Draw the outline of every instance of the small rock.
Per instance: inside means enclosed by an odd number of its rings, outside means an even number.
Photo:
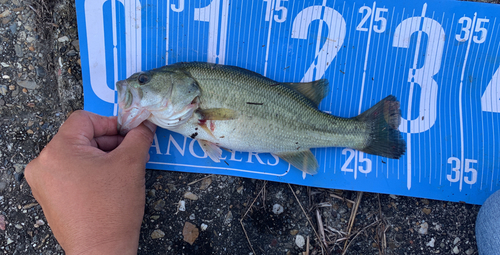
[[[36,72],[37,76],[42,78],[43,77],[46,75],[45,69],[43,67],[39,66],[36,67]]]
[[[460,243],[460,238],[458,237],[457,236],[454,240],[453,245],[456,245],[459,241]]]
[[[29,43],[31,43],[36,40],[34,37],[27,37],[26,41]]]
[[[191,192],[187,192],[184,194],[184,198],[196,201],[197,199],[198,201],[198,196],[196,195]]]
[[[156,220],[159,219],[160,216],[158,215],[154,215],[150,217],[152,220]]]
[[[7,183],[3,181],[0,181],[0,191],[4,190],[7,186]]]
[[[204,231],[208,228],[208,225],[204,223],[202,223],[201,226],[201,230]]]
[[[195,214],[191,214],[189,217],[190,220],[194,220],[195,218]]]
[[[23,227],[23,226],[19,224],[16,224],[13,226],[17,229],[22,229]]]
[[[8,245],[14,242],[11,238],[8,238],[6,244]]]
[[[206,178],[201,181],[200,190],[204,190],[208,188],[211,184],[212,183],[212,179],[213,178],[210,177]]]
[[[0,99],[0,106],[4,106],[5,105],[5,101],[2,99]],[[1,154],[0,156],[1,158]]]
[[[423,208],[422,211],[424,213],[427,215],[429,215],[431,213],[431,209],[427,208]]]
[[[179,201],[178,207],[178,211],[185,211],[186,209],[185,205],[185,201],[181,200],[182,201]]]
[[[158,229],[156,230],[154,230],[151,235],[152,240],[153,239],[156,239],[161,238],[165,236],[165,233],[162,231]]]
[[[392,194],[388,195],[393,199],[397,199],[397,196],[396,196]]]
[[[45,222],[42,220],[40,219],[36,221],[35,224],[35,228],[37,226],[41,226],[45,225]]]
[[[20,173],[24,171],[26,165],[22,164],[17,164],[17,163],[13,165],[15,172]]]
[[[58,38],[58,42],[65,42],[69,41],[69,38],[67,36],[63,36]]]
[[[283,206],[280,205],[280,204],[276,204],[274,205],[272,210],[274,214],[278,215],[282,213],[283,213],[284,209]]]
[[[14,47],[15,52],[17,57],[22,58],[23,56],[23,51],[21,45],[17,44]]]
[[[430,203],[428,199],[422,199],[421,202],[426,205],[430,205],[428,204]]]
[[[433,247],[434,247],[435,241],[434,237],[433,239],[432,237],[431,239],[427,244],[426,242],[426,246]]]
[[[474,253],[474,249],[473,248],[469,248],[466,252],[467,255],[472,255]]]
[[[4,79],[8,79],[6,80],[10,79],[10,76],[8,75],[2,75],[3,80]]]
[[[419,228],[418,233],[423,235],[427,234],[428,230],[428,224],[429,223],[425,222],[420,225],[420,230]]]
[[[305,238],[301,235],[296,235],[295,242],[295,243],[299,248],[303,248],[305,244]]]
[[[197,227],[191,223],[186,221],[183,230],[183,240],[187,242],[192,245],[195,241],[199,235],[199,231]]]
[[[10,65],[4,62],[1,62],[0,65],[2,65],[4,67],[9,67]]]
[[[165,201],[161,199],[159,200],[158,201],[154,203],[154,210],[159,211],[161,211],[165,205]]]
[[[4,231],[5,229],[5,224],[6,224],[5,220],[5,216],[0,214],[0,230]]]
[[[455,246],[453,249],[453,253],[455,254],[459,254],[460,251],[459,250],[458,246]]]
[[[299,231],[296,229],[292,229],[294,230],[290,230],[290,234],[293,236],[297,235]]]
[[[12,34],[15,34],[17,31],[17,24],[18,23],[14,22],[9,26],[9,28]]]
[[[8,90],[7,91],[7,86],[5,85],[0,85],[0,94],[4,95],[5,96]]]
[[[22,87],[29,89],[36,89],[40,87],[36,84],[36,82],[34,81],[25,80],[23,81],[17,81],[17,84]]]
[[[3,18],[9,16],[11,12],[10,11],[8,8],[7,10],[6,10],[0,14],[0,18]]]
[[[231,223],[233,219],[233,216],[231,211],[228,211],[228,212],[224,220],[224,224],[227,225]]]
[[[236,191],[238,192],[236,193],[242,194],[243,192],[244,187],[243,186],[239,186],[241,187],[238,187]]]
[[[66,54],[67,56],[72,57],[77,55],[78,53],[74,50],[69,50]]]
[[[71,42],[72,46],[74,47],[76,51],[80,51],[79,42],[79,40],[75,40]]]

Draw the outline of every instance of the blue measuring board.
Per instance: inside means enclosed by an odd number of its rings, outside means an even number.
[[[321,167],[317,176],[306,175],[275,156],[248,152],[223,151],[221,163],[216,163],[206,156],[196,141],[166,130],[158,129],[150,151],[151,157],[147,168],[203,173],[223,174],[320,187],[375,192],[479,204],[500,187],[500,5],[445,0],[416,1],[268,0],[245,1],[236,0],[76,0],[86,110],[109,116],[117,114],[117,95],[114,84],[136,72],[178,62],[199,61],[239,66],[281,82],[304,82],[325,78],[330,81],[330,93],[319,106],[321,110],[343,117],[354,117],[391,93],[401,101],[402,120],[399,128],[407,144],[407,154],[398,160],[369,155],[349,148],[312,149]]]

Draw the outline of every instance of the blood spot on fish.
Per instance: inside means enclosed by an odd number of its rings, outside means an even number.
[[[207,120],[203,119],[199,119],[199,125],[205,125]]]
[[[213,131],[215,130],[215,124],[212,120],[210,123],[210,130]]]
[[[191,133],[190,138],[195,139],[195,137],[199,134],[196,132],[192,134]]]

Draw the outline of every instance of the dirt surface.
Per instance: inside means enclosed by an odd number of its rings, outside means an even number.
[[[226,176],[148,170],[146,176],[147,202],[141,232],[139,254],[297,254],[306,250],[308,238],[310,254],[352,254],[477,254],[474,228],[479,206],[407,197],[347,191],[321,189]],[[75,7],[73,1],[59,0],[0,0],[0,235],[0,252],[8,254],[64,254],[53,236],[40,207],[33,197],[23,175],[24,167],[42,150],[71,112],[83,108],[83,98]],[[193,226],[200,232],[198,236],[190,234],[197,231],[183,228]],[[355,214],[355,221],[350,229],[350,216]],[[192,237],[193,244],[184,241]]]

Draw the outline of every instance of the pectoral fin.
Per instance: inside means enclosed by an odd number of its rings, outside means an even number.
[[[215,144],[211,142],[204,140],[198,140],[199,143],[203,151],[215,162],[220,162],[220,158],[222,153],[222,150]]]
[[[317,161],[315,157],[310,150],[305,150],[307,151],[287,152],[275,153],[273,154],[277,156],[289,163],[293,166],[302,171],[308,174],[313,175],[317,173],[318,165]]]
[[[206,120],[231,120],[236,118],[237,116],[237,112],[231,109],[223,108],[215,108],[211,109],[200,109],[197,111],[201,118],[201,119]]]

